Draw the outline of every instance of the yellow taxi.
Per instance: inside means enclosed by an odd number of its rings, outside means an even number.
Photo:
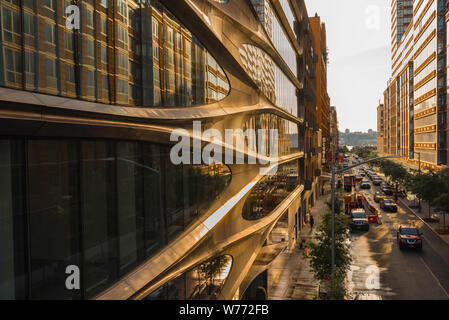
[[[379,203],[381,199],[385,199],[387,197],[384,193],[380,192],[376,192],[374,197],[374,201],[377,203]]]

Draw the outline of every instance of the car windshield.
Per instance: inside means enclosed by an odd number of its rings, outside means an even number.
[[[402,234],[407,235],[419,235],[419,233],[418,229],[414,228],[402,228],[401,231]]]
[[[387,204],[391,204],[394,203],[390,200],[387,199],[383,201],[385,202],[383,203]]]
[[[366,214],[362,212],[356,212],[352,213],[353,218],[366,218]]]

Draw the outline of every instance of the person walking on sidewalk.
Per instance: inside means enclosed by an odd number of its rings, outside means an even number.
[[[310,215],[310,222],[311,230],[313,228],[314,224],[314,219],[312,215]]]

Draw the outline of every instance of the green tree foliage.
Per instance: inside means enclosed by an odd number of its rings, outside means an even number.
[[[349,233],[347,219],[346,215],[342,214],[335,214],[335,272],[328,296],[331,299],[343,299],[346,293],[344,281],[352,261],[348,239]],[[322,217],[322,222],[313,240],[309,245],[310,264],[316,279],[322,283],[331,275],[332,229],[331,222],[333,218],[329,209]]]
[[[344,154],[349,152],[349,149],[344,145],[338,148],[338,153],[342,153]]]
[[[371,148],[369,147],[355,146],[351,151],[361,158],[366,160],[371,159],[377,157],[377,152]]]
[[[432,201],[432,205],[434,205],[436,211],[442,213],[444,222],[444,226],[446,227],[446,221],[445,216],[449,211],[449,172],[440,172],[436,174],[438,180],[435,186],[431,188],[436,194]]]
[[[340,143],[345,145],[352,146],[373,146],[377,145],[377,132],[373,131],[369,132],[347,132],[349,133],[343,132],[339,132],[339,137]]]
[[[214,286],[214,279],[223,272],[224,269],[227,265],[229,260],[227,256],[220,256],[215,258],[214,258],[200,265],[199,270],[203,277],[208,280],[209,295],[210,294],[212,294],[212,290]]]
[[[337,192],[334,201],[334,210],[336,214],[343,213],[344,213],[345,206],[343,198],[343,193],[341,192]],[[332,204],[331,199],[330,197],[326,203],[329,211],[333,210],[332,209]]]
[[[419,198],[429,203],[428,219],[430,219],[430,207],[434,202],[435,199],[445,192],[449,192],[449,189],[444,189],[445,185],[440,175],[430,171],[411,176],[408,180],[408,186],[409,190],[415,194]]]
[[[385,175],[393,183],[395,190],[395,200],[397,201],[398,196],[398,192],[399,186],[404,185],[409,181],[409,174],[406,168],[402,165],[398,163],[394,162],[390,160],[383,160],[379,162],[380,169]]]

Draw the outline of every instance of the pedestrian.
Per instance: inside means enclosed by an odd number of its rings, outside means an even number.
[[[312,215],[310,217],[310,225],[312,229],[314,225],[314,219]]]

